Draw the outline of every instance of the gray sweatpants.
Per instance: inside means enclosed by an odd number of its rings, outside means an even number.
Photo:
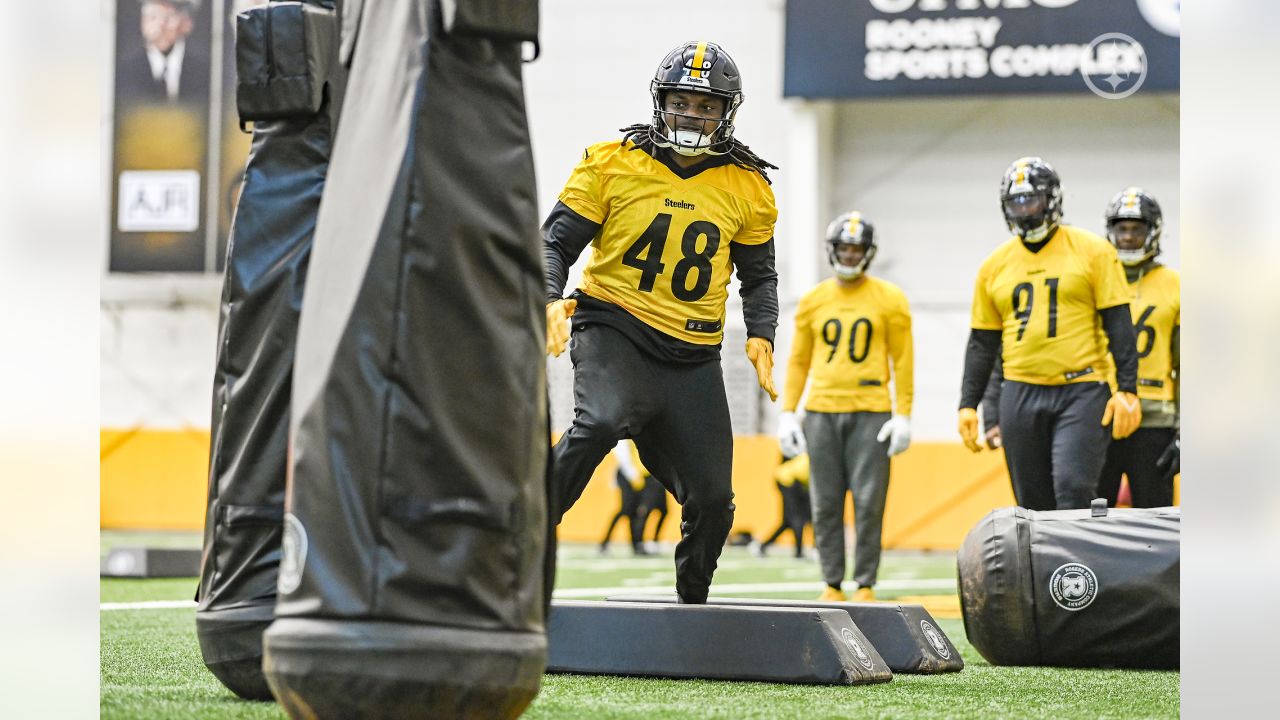
[[[804,432],[810,458],[810,489],[814,534],[824,580],[828,585],[839,586],[845,574],[844,510],[846,493],[853,493],[855,537],[854,580],[860,586],[875,585],[881,553],[881,532],[889,479],[888,442],[877,442],[876,435],[892,414],[885,412],[824,413],[808,411],[804,421]]]

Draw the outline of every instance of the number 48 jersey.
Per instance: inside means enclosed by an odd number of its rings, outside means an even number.
[[[588,295],[618,305],[649,326],[665,334],[694,344],[713,345],[721,343],[731,269],[730,243],[754,245],[771,241],[777,214],[773,194],[766,180],[757,172],[733,165],[726,157],[708,160],[685,173],[677,166],[669,166],[629,144],[613,141],[589,147],[558,199],[572,210],[603,227],[592,243],[592,254],[583,274],[581,289]]]

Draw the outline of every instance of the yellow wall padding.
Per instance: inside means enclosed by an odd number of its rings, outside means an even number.
[[[209,435],[208,430],[147,430],[135,429],[104,429],[100,431],[100,527],[108,529],[203,529],[206,502]]]
[[[958,443],[916,442],[905,453],[893,459],[883,535],[884,548],[955,550],[971,527],[993,508],[1014,504],[1002,453],[986,451],[974,455]],[[205,513],[209,432],[196,430],[103,429],[100,433],[101,528],[118,529],[202,529]],[[771,474],[780,460],[776,440],[768,436],[737,436],[734,448],[735,531],[746,531],[761,540],[779,525],[781,502]],[[614,482],[615,467],[611,454],[601,463],[577,504],[567,513],[559,529],[559,538],[567,542],[597,542],[619,505],[619,493]],[[679,540],[679,507],[672,501],[661,539],[671,542]],[[625,543],[625,529],[621,523],[612,538]],[[852,523],[852,507],[846,507],[846,522]],[[778,543],[790,544],[789,532]]]

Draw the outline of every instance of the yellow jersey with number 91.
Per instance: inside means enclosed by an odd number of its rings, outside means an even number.
[[[603,226],[592,243],[592,253],[583,274],[581,290],[591,296],[619,306],[654,329],[693,344],[712,345],[721,343],[731,270],[730,243],[759,244],[772,240],[777,212],[771,187],[759,173],[713,158],[711,166],[683,177],[635,145],[612,141],[589,147],[558,198],[572,211]]]
[[[1074,382],[1107,381],[1113,367],[1097,310],[1128,304],[1128,284],[1114,247],[1101,237],[1082,229],[1063,225],[1036,254],[1027,249],[1016,236],[999,247],[984,261],[975,284],[971,328],[1001,331],[1004,372],[1006,379],[1041,385],[1060,385]]]

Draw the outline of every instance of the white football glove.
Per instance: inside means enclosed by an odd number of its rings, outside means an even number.
[[[889,443],[887,454],[891,457],[905,451],[910,444],[910,420],[908,416],[895,414],[882,426],[877,436],[877,441],[883,442],[887,439]]]
[[[801,424],[794,412],[784,412],[780,413],[777,434],[781,450],[788,457],[793,457],[806,452],[806,444]]]

